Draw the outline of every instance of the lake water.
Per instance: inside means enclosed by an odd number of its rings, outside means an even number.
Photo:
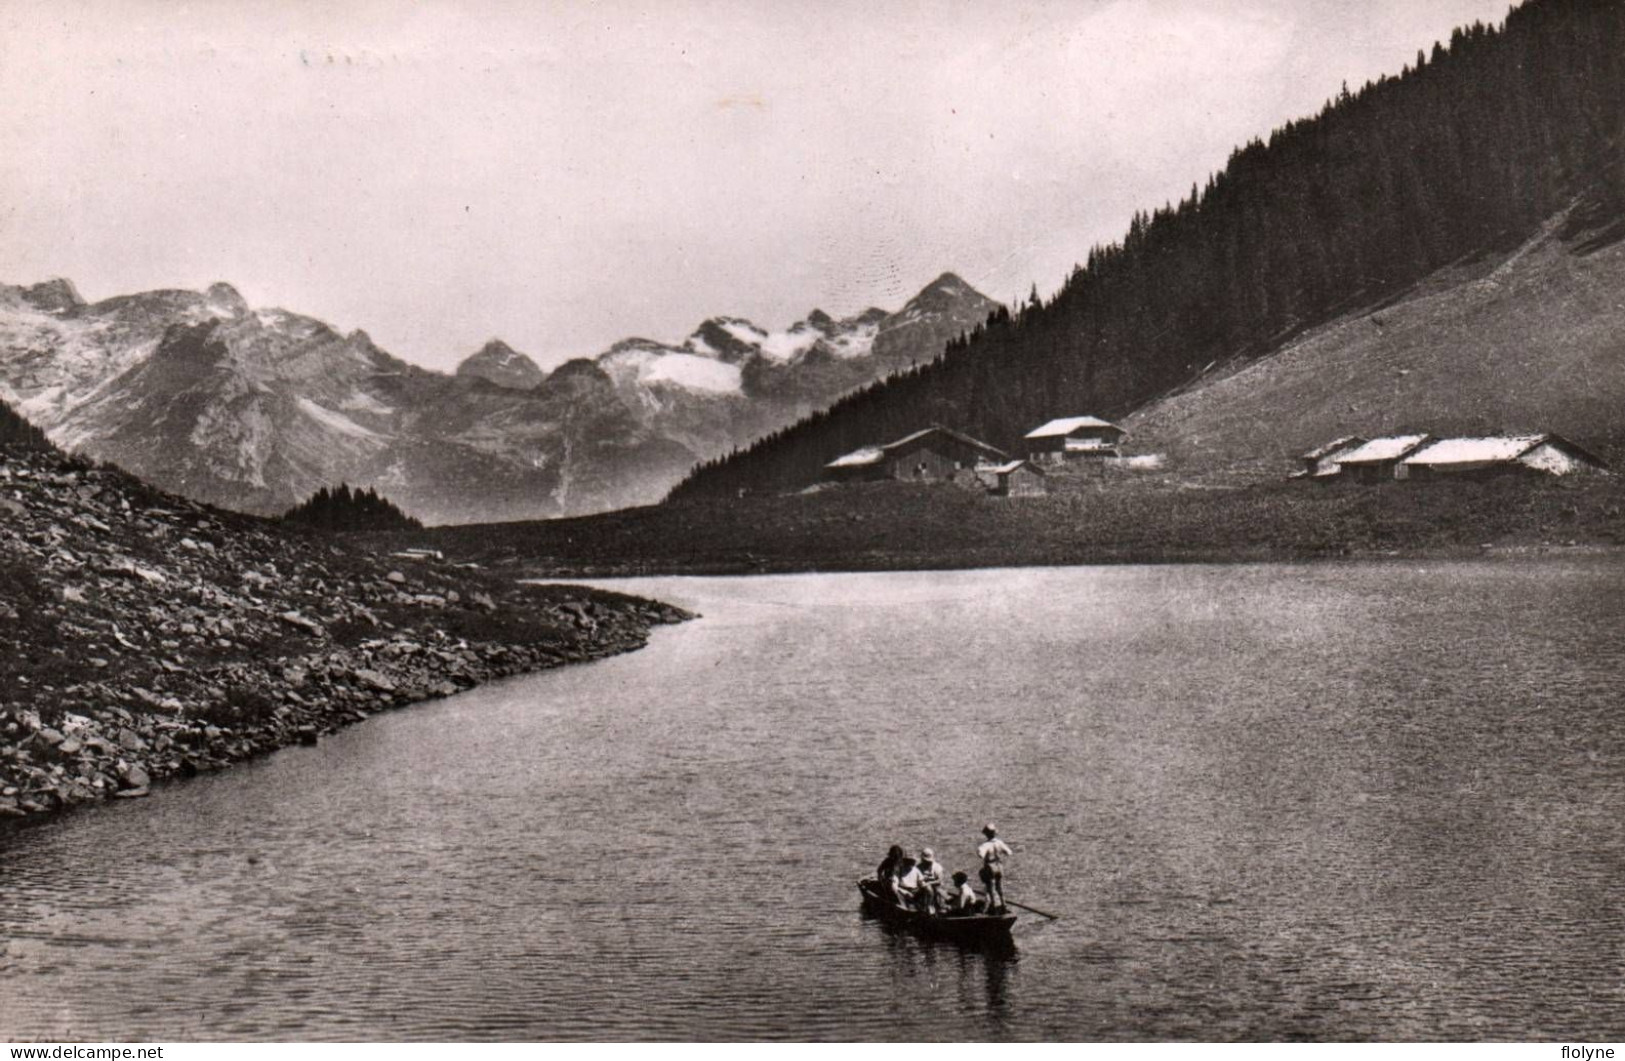
[[[649,580],[616,584],[705,612],[703,620],[659,631],[644,652],[504,683],[374,719],[310,748],[0,835],[0,1037],[32,1039],[1560,1039],[1625,1039],[1625,570],[1610,561],[1554,561],[1101,568]],[[977,829],[992,817],[1015,850],[1008,895],[1063,917],[1022,916],[1015,955],[990,956],[896,935],[860,916],[853,882],[894,842],[933,846],[950,866],[973,869]]]

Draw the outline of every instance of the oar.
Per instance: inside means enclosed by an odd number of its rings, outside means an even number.
[[[1006,899],[1004,901],[1006,906],[1013,906],[1055,920],[1060,920],[1060,915],[1052,913],[1018,902]],[[985,901],[987,897],[985,893],[975,893]]]
[[[1021,903],[1011,900],[1005,899],[1005,905],[1012,906],[1055,920],[1060,920],[1060,915],[1052,913]]]

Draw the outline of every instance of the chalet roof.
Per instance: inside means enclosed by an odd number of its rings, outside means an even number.
[[[1543,435],[1469,437],[1438,439],[1424,446],[1404,459],[1403,464],[1435,466],[1458,464],[1501,463],[1513,461],[1552,437]]]
[[[1365,444],[1368,440],[1361,436],[1352,435],[1338,438],[1326,443],[1303,454],[1301,459],[1308,460],[1319,460],[1345,449],[1351,449]]]
[[[1368,441],[1350,451],[1339,456],[1338,463],[1344,465],[1395,461],[1406,456],[1413,450],[1428,440],[1429,436],[1424,434],[1381,437]]]
[[[941,426],[933,426],[912,433],[892,442],[877,446],[867,446],[841,456],[826,464],[827,468],[843,468],[869,466],[880,462],[888,452],[907,445],[931,434],[941,434],[956,440],[961,443],[1001,458],[1008,456],[1002,450],[964,434]]]
[[[1122,431],[1118,426],[1107,421],[1091,416],[1074,417],[1054,419],[1027,433],[1024,437],[1028,439],[1048,438],[1065,436],[1081,428],[1109,428]]]
[[[858,467],[872,465],[879,462],[884,454],[882,447],[870,446],[843,455],[828,463],[826,467],[835,468]]]
[[[1008,474],[1024,466],[1039,475],[1046,475],[1043,469],[1024,460],[1014,460],[1003,464],[987,467],[983,470],[992,474],[999,475]]]

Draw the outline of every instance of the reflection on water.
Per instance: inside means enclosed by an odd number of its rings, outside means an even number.
[[[0,1037],[32,1039],[1505,1039],[1625,1037],[1625,745],[1616,698],[1625,663],[1625,573],[1609,562],[1559,562],[1025,570],[651,581],[630,586],[705,613],[634,655],[522,679],[369,721],[317,746],[165,789],[147,802],[102,806],[0,835]],[[935,848],[951,868],[973,869],[977,828],[993,816],[1014,848],[1010,894],[1063,917],[1022,916],[1014,954],[991,954],[913,938],[861,917],[854,884],[894,842]]]

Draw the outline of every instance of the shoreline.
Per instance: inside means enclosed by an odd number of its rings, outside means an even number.
[[[147,712],[114,705],[82,714],[66,710],[48,724],[35,709],[0,713],[0,837],[10,823],[19,824],[106,800],[144,798],[165,781],[213,772],[293,746],[317,744],[321,738],[382,713],[463,692],[496,681],[641,650],[655,626],[680,623],[694,616],[673,606],[628,598],[622,601],[589,600],[562,614],[575,618],[578,637],[528,644],[461,641],[441,633],[370,640],[352,649],[311,654],[235,668],[236,686],[277,704],[261,717],[236,725],[217,724],[197,715],[202,705],[160,700]],[[152,694],[132,684],[128,694],[139,702]]]
[[[663,603],[577,586],[527,587],[489,572],[449,564],[436,554],[375,554],[347,539],[213,508],[160,492],[120,471],[49,450],[0,446],[0,687],[0,827],[102,800],[140,798],[168,778],[194,776],[320,737],[383,711],[463,691],[490,681],[642,648],[654,627],[692,617]]]
[[[695,563],[687,565],[664,565],[633,561],[618,566],[604,563],[539,568],[522,564],[513,570],[515,578],[540,584],[564,584],[569,580],[624,579],[678,577],[738,577],[805,574],[839,574],[1089,567],[1144,566],[1210,566],[1276,564],[1329,564],[1383,561],[1430,561],[1519,560],[1574,557],[1625,558],[1625,546],[1608,543],[1495,546],[1475,549],[1459,547],[1337,553],[1255,552],[1251,553],[1194,552],[1187,555],[1124,555],[1067,557],[1000,557],[980,558],[925,556],[874,558],[874,562],[791,561],[754,564],[739,562]]]

